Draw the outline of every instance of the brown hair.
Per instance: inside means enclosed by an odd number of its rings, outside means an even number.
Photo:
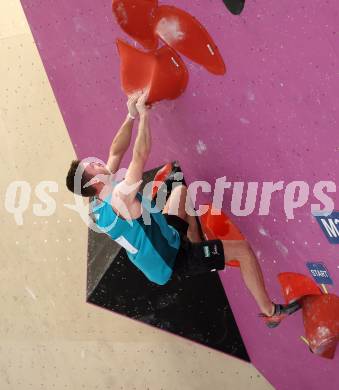
[[[75,191],[75,175],[78,167],[81,162],[80,160],[73,160],[71,163],[66,179],[66,185],[68,189],[72,192],[82,196],[85,197],[90,197],[95,196],[96,192],[95,188],[93,186],[89,186],[84,188],[84,185],[92,178],[84,171],[81,178],[81,184],[80,193]]]

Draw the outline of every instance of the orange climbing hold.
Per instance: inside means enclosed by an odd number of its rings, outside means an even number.
[[[321,295],[322,293],[320,289],[316,283],[310,278],[302,274],[290,272],[287,272],[278,274],[278,279],[282,288],[282,292],[284,297],[287,304],[294,302],[306,296],[311,295]]]
[[[112,9],[119,25],[124,31],[144,47],[152,50],[156,49],[158,45],[158,39],[154,32],[155,14],[158,4],[158,0],[113,0]]]
[[[305,334],[312,352],[323,357],[331,359],[334,357],[335,352],[339,338],[339,297],[333,294],[324,294],[305,297],[302,303],[304,327],[305,327]]]
[[[236,226],[232,222],[230,218],[220,210],[214,209],[212,204],[207,204],[208,211],[201,216],[201,222],[206,229],[206,234],[208,239],[213,239],[217,237],[222,240],[244,240],[244,237]]]
[[[159,49],[148,52],[143,52],[135,48],[120,40],[117,40],[117,45],[121,61],[121,74],[122,88],[127,95],[139,90],[150,87],[148,102],[150,104],[165,99],[174,99],[181,95],[186,88],[188,81],[188,72],[186,67],[181,58],[177,55],[173,49],[166,45]]]
[[[219,239],[222,240],[245,240],[245,237],[241,233],[238,228],[234,225],[230,218],[220,210],[213,209],[213,207],[210,203],[208,206],[208,211],[200,217],[200,219],[203,231],[207,240]],[[227,266],[239,267],[239,260],[233,259],[227,262]]]
[[[195,62],[200,64],[213,74],[221,75],[225,74],[226,70],[224,62],[215,43],[207,31],[198,20],[189,14],[175,7],[163,5],[157,8],[156,11],[155,34],[159,36],[166,44]]]

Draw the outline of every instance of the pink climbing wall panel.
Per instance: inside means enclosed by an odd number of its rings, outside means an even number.
[[[203,24],[218,46],[227,67],[226,76],[216,76],[184,58],[191,79],[184,94],[176,100],[159,104],[154,110],[152,121],[154,142],[149,168],[174,159],[179,160],[188,182],[206,180],[213,184],[217,178],[224,176],[231,182],[284,181],[284,185],[296,180],[307,182],[311,192],[305,205],[294,211],[294,219],[287,220],[284,210],[284,190],[273,195],[269,216],[258,216],[258,202],[251,216],[234,218],[237,224],[251,243],[260,260],[270,293],[278,302],[282,300],[276,274],[287,271],[309,274],[305,262],[324,261],[334,282],[328,291],[338,294],[339,272],[338,245],[330,244],[311,213],[311,203],[316,201],[312,193],[314,184],[321,180],[336,181],[338,176],[339,139],[338,134],[339,47],[338,42],[339,8],[336,0],[321,0],[247,1],[244,12],[239,16],[230,15],[221,0],[167,0],[165,4],[178,6],[196,17]],[[68,0],[21,0],[50,81],[76,151],[79,157],[96,156],[105,159],[111,139],[124,115],[125,98],[121,91],[119,76],[119,61],[114,40],[119,37],[133,43],[116,24],[112,14],[110,1]],[[252,361],[278,390],[299,389],[318,390],[320,385],[328,390],[338,389],[338,352],[334,360],[326,360],[310,354],[300,337],[304,332],[300,312],[275,330],[267,330],[257,317],[257,310],[243,285],[238,269],[229,269],[220,275]],[[223,209],[229,215],[232,190],[225,190]],[[211,202],[210,194],[201,194],[199,201]],[[338,194],[331,194],[338,210]]]

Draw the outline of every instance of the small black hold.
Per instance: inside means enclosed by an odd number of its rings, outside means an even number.
[[[239,15],[243,10],[245,4],[245,0],[223,0],[224,3],[230,12],[235,15]]]

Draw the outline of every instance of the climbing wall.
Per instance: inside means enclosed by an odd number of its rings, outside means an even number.
[[[0,1],[0,110],[1,166],[0,205],[1,235],[0,303],[1,311],[0,342],[0,390],[40,389],[45,390],[76,389],[135,390],[160,389],[167,390],[188,388],[205,389],[210,386],[218,390],[229,388],[269,390],[273,388],[252,365],[238,359],[199,346],[183,338],[178,338],[152,327],[86,303],[86,275],[87,229],[79,215],[65,206],[74,203],[74,196],[65,188],[65,173],[75,153],[20,3],[18,0]],[[42,202],[35,191],[46,180],[59,190],[51,193],[52,209]],[[9,203],[17,207],[22,206],[22,225],[18,225]],[[24,185],[23,192],[19,187],[15,197],[9,190],[19,182]],[[35,213],[40,206],[49,215]]]
[[[324,263],[333,282],[327,290],[339,294],[339,264],[336,230],[323,230],[312,213],[311,204],[322,204],[313,193],[319,181],[330,181],[326,190],[332,190],[337,179],[339,146],[338,133],[338,31],[339,19],[337,2],[314,0],[272,2],[267,0],[246,2],[244,11],[238,16],[232,15],[221,0],[199,1],[181,0],[167,0],[166,4],[177,5],[199,19],[216,42],[227,67],[226,76],[213,76],[198,65],[184,58],[190,77],[186,92],[176,100],[158,103],[152,114],[153,150],[149,164],[150,168],[171,160],[179,159],[188,183],[198,180],[205,180],[214,185],[216,179],[225,176],[232,186],[225,190],[223,208],[227,213],[240,213],[232,199],[232,190],[242,188],[234,182],[244,182],[244,199],[248,182],[258,182],[258,195],[252,211],[247,209],[247,216],[235,216],[235,221],[251,243],[261,263],[270,294],[277,302],[282,300],[277,278],[279,272],[292,271],[312,276],[305,263]],[[22,0],[26,15],[78,158],[96,155],[104,159],[113,134],[125,114],[125,98],[120,87],[119,62],[114,41],[119,37],[133,43],[119,28],[112,15],[110,1]],[[300,338],[304,333],[300,312],[273,331],[266,329],[257,317],[257,309],[243,285],[238,270],[227,270],[219,274],[252,361],[277,389],[318,389],[320,384],[330,390],[338,389],[338,353],[334,360],[326,360],[312,355]],[[263,182],[282,182],[282,189],[274,193],[267,215],[260,215],[260,198]],[[211,200],[212,194],[200,193],[199,202]],[[338,196],[336,192],[328,192],[338,210]],[[292,208],[293,199],[298,208]]]

